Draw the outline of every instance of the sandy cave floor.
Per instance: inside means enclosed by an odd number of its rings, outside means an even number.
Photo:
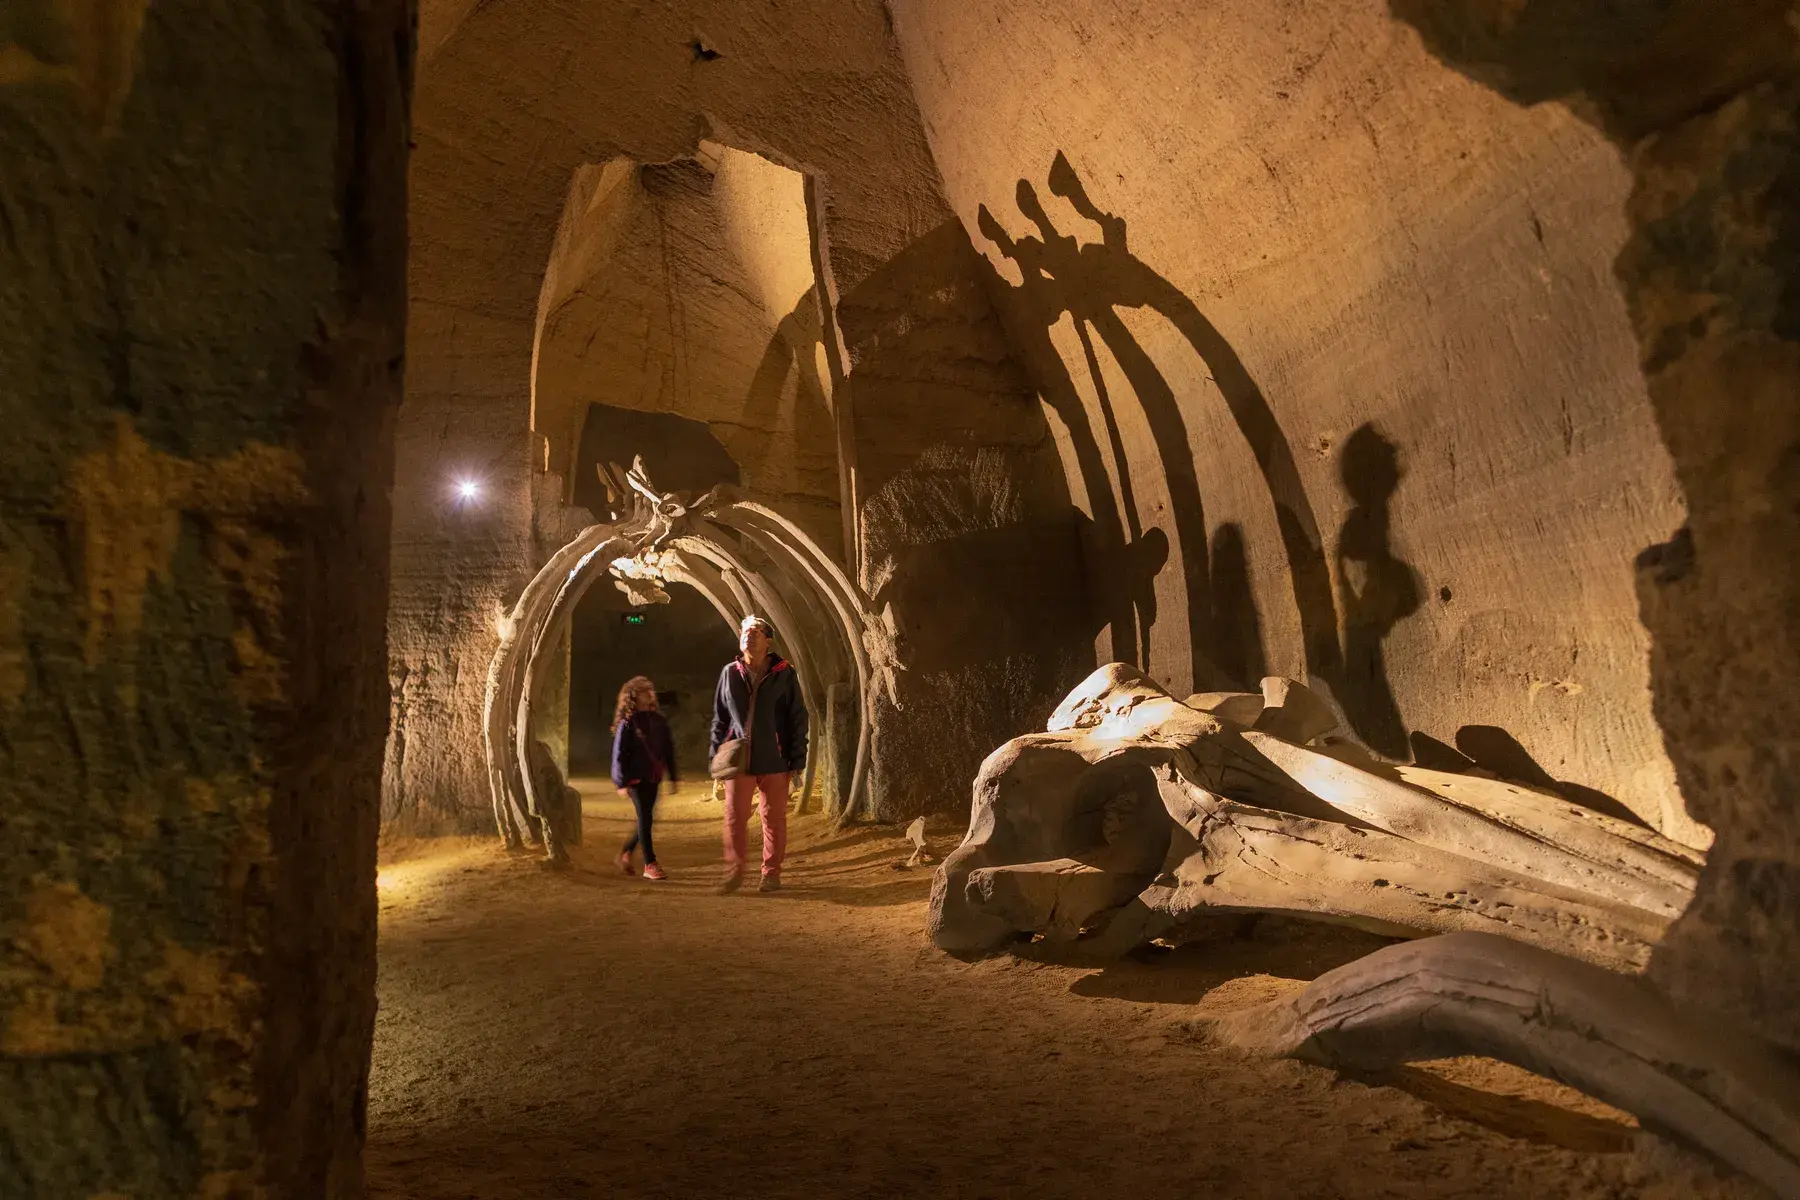
[[[1456,1060],[1410,1069],[1385,1081],[1353,1080],[1303,1063],[1248,1061],[1206,1042],[1202,1014],[1258,1001],[1380,945],[1350,931],[1264,920],[1246,936],[1095,969],[1006,956],[966,965],[931,948],[922,934],[931,869],[898,870],[910,847],[887,827],[833,836],[820,817],[795,818],[782,893],[712,895],[719,868],[718,805],[688,795],[666,799],[657,831],[666,884],[623,876],[610,862],[628,826],[627,806],[598,781],[583,781],[587,833],[573,872],[556,873],[476,839],[387,846],[381,884],[380,1001],[369,1112],[368,1193],[379,1200],[611,1197],[1442,1197],[1697,1197],[1726,1194],[1694,1179],[1670,1180],[1632,1152],[1630,1119],[1566,1089],[1487,1060]],[[941,828],[931,841],[940,856],[963,832]]]

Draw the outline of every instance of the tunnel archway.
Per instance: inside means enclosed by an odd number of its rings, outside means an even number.
[[[684,586],[667,588],[668,602],[643,605],[626,595],[615,579],[613,587],[592,587],[571,613],[568,644],[567,777],[579,790],[587,780],[609,775],[619,688],[628,680],[644,675],[654,682],[659,707],[671,728],[676,778],[704,791],[707,782],[704,768],[713,698],[720,667],[737,653],[737,635],[700,591]],[[565,709],[550,688],[537,735],[555,753]]]
[[[557,551],[524,589],[510,613],[498,620],[500,643],[490,665],[483,712],[484,744],[497,829],[509,848],[539,842],[552,859],[561,856],[552,815],[555,801],[524,766],[531,761],[535,712],[543,701],[551,658],[582,595],[605,575],[616,579],[636,602],[655,602],[669,583],[693,587],[733,627],[751,611],[773,620],[795,667],[816,728],[801,795],[810,794],[821,759],[831,764],[835,812],[840,823],[855,818],[866,787],[872,751],[870,707],[878,686],[893,700],[893,673],[901,669],[891,613],[875,614],[867,598],[824,551],[792,522],[725,483],[697,499],[655,491],[640,460],[629,473],[610,468],[633,501],[621,520],[588,526]]]

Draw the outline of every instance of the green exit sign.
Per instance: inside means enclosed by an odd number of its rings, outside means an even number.
[[[646,614],[633,612],[624,614],[623,619],[625,624],[630,625],[642,625],[646,623]]]

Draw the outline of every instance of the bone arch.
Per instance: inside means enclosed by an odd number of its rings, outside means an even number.
[[[837,807],[840,824],[855,817],[866,786],[871,748],[870,704],[879,681],[867,647],[891,644],[891,622],[873,613],[866,597],[803,531],[766,507],[746,499],[732,485],[719,485],[691,504],[679,495],[657,493],[639,462],[627,477],[635,493],[630,513],[620,521],[589,525],[549,558],[499,623],[500,643],[490,664],[483,714],[484,747],[497,829],[508,848],[539,842],[552,860],[564,857],[549,804],[529,769],[533,722],[550,649],[557,644],[576,604],[597,580],[629,562],[632,580],[693,586],[734,627],[749,611],[765,611],[784,633],[783,642],[799,673],[804,699],[816,719],[834,708],[827,700],[834,687],[846,684],[855,695],[856,750],[850,780]],[[823,743],[835,747],[836,729],[828,729],[809,754],[802,796],[811,792]],[[768,560],[768,569],[758,569],[752,555]],[[900,668],[890,655],[882,669]]]

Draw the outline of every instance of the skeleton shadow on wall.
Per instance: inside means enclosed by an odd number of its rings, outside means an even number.
[[[1446,772],[1487,775],[1558,795],[1573,804],[1650,829],[1647,822],[1618,799],[1602,791],[1573,781],[1555,779],[1526,749],[1513,734],[1495,725],[1462,725],[1455,736],[1455,748],[1418,730],[1411,733],[1409,739],[1412,762],[1422,767]]]
[[[1205,511],[1185,416],[1173,387],[1118,314],[1121,308],[1150,309],[1177,329],[1204,363],[1252,457],[1274,511],[1300,622],[1307,676],[1334,694],[1359,737],[1384,754],[1406,756],[1406,732],[1386,674],[1380,646],[1395,625],[1420,607],[1417,574],[1391,552],[1388,504],[1399,481],[1398,451],[1368,425],[1346,444],[1342,475],[1354,505],[1337,542],[1338,565],[1355,578],[1340,589],[1346,617],[1343,643],[1325,543],[1286,435],[1242,358],[1193,301],[1130,251],[1125,220],[1097,206],[1066,156],[1058,152],[1047,175],[1048,188],[1100,231],[1100,242],[1084,244],[1056,227],[1030,180],[1018,181],[1016,207],[1037,233],[1013,238],[985,206],[978,211],[979,230],[1021,273],[1016,287],[993,273],[992,282],[1025,363],[1067,432],[1092,515],[1084,533],[1098,619],[1110,627],[1112,658],[1148,666],[1156,617],[1155,582],[1167,558],[1154,552],[1159,529],[1144,527],[1119,416],[1120,405],[1134,402],[1151,435],[1166,484],[1188,601],[1187,634],[1195,689],[1251,688],[1267,670],[1243,527],[1225,523],[1208,542]],[[1072,319],[1099,416],[1097,432],[1081,393],[1050,333],[1065,315]],[[1105,346],[1129,385],[1129,395],[1113,395],[1102,370],[1097,344]]]

